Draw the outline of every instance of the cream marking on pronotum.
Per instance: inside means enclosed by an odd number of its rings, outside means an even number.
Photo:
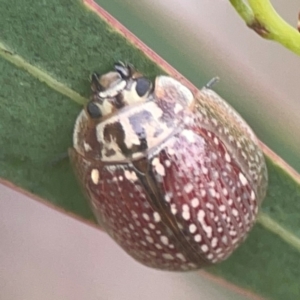
[[[113,71],[98,77],[95,73],[92,77],[92,92],[93,112],[86,107],[79,115],[75,124],[73,139],[74,148],[70,153],[76,171],[89,196],[96,217],[120,246],[135,259],[148,266],[168,270],[187,271],[217,263],[227,258],[244,240],[254,223],[261,203],[266,193],[267,181],[267,173],[263,155],[253,132],[237,113],[207,86],[195,94],[176,80],[167,76],[157,76],[154,84],[140,74],[130,65],[118,62]]]
[[[100,92],[99,93],[99,97],[103,99],[108,98],[112,98],[116,96],[125,88],[126,84],[127,84],[125,80],[121,80],[114,85],[110,87],[106,91]]]

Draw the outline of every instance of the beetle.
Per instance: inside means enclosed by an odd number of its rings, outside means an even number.
[[[146,266],[171,271],[188,271],[208,266],[225,260],[244,240],[255,222],[260,205],[266,194],[268,178],[266,164],[256,136],[240,115],[219,96],[207,86],[198,91],[195,95],[186,87],[174,78],[167,76],[156,76],[154,83],[140,73],[130,64],[117,62],[112,71],[102,75],[95,73],[91,76],[91,99],[80,113],[75,124],[73,138],[73,147],[68,151],[78,178],[88,198],[97,221],[118,244],[132,257]]]

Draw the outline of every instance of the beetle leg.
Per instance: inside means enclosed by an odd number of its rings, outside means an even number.
[[[104,90],[103,86],[100,83],[100,76],[97,72],[93,72],[95,73],[92,73],[90,77],[91,85],[91,89],[94,93],[99,92]]]
[[[134,69],[133,65],[124,63],[120,61],[114,64],[114,69],[119,73],[122,78],[123,79],[127,79],[131,78],[133,73],[134,73]]]

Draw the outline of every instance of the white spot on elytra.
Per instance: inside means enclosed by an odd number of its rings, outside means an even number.
[[[201,240],[201,236],[202,235],[198,234],[196,236],[195,234],[194,240],[197,242],[201,242],[202,238]]]
[[[91,178],[93,182],[95,185],[99,183],[99,171],[97,169],[93,169],[91,172]]]
[[[205,214],[204,210],[199,210],[199,211],[197,215],[198,220],[202,226],[203,230],[205,231],[208,238],[211,238],[212,234],[212,228],[206,224],[205,219],[204,219],[206,214]]]
[[[148,225],[150,229],[155,229],[155,225],[151,223],[148,224]]]
[[[228,240],[227,236],[224,235],[222,238],[222,242],[225,244],[227,244]]]
[[[236,236],[237,234],[237,232],[233,230],[229,231],[229,234],[232,236]]]
[[[212,236],[212,227],[208,226],[207,226],[203,228],[206,233],[208,238],[211,238]]]
[[[171,213],[174,215],[176,215],[177,211],[176,206],[175,204],[171,204]]]
[[[149,215],[145,213],[142,214],[142,215],[145,220],[148,221],[150,220]]]
[[[171,200],[171,196],[172,198],[173,194],[169,192],[165,194],[164,198],[166,202],[170,202]]]
[[[222,212],[224,212],[226,209],[225,205],[220,205],[219,210]]]
[[[146,235],[150,235],[150,233],[148,229],[144,228],[143,227],[143,231]]]
[[[206,174],[204,175],[208,174],[208,169],[206,167],[202,166],[202,170],[203,174]]]
[[[218,242],[218,238],[214,237],[212,240],[211,244],[214,249],[216,247]]]
[[[184,187],[184,189],[186,193],[190,193],[193,189],[193,185],[191,183],[187,183]]]
[[[156,172],[161,176],[165,176],[165,170],[164,166],[160,163],[159,159],[157,157],[153,159],[152,164],[154,167]]]
[[[231,162],[231,160],[230,156],[226,151],[225,155],[225,159],[227,162]]]
[[[245,186],[249,183],[248,182],[245,176],[240,172],[239,174],[239,178],[243,186]]]
[[[183,261],[184,263],[186,260],[182,253],[176,253],[176,257]]]
[[[189,226],[189,230],[192,234],[195,233],[197,228],[195,224],[190,224]]]
[[[128,228],[124,227],[126,228],[123,228],[123,231],[126,233],[130,233],[130,230],[129,232]]]
[[[190,219],[190,212],[188,211],[183,211],[182,214],[183,219],[187,220],[186,221]]]
[[[222,227],[218,227],[217,231],[220,233],[223,232],[223,228]]]
[[[154,212],[153,214],[154,220],[156,223],[160,222],[161,220],[161,218],[158,212]]]
[[[215,189],[211,188],[209,190],[210,194],[212,197],[216,197],[216,193]]]
[[[228,194],[228,190],[225,188],[223,188],[222,191],[224,196],[227,196]]]
[[[171,254],[167,253],[163,253],[162,256],[164,258],[168,260],[174,260],[174,258]]]
[[[170,160],[165,160],[165,164],[168,168],[169,166],[170,168],[171,164]]]
[[[192,208],[193,207],[195,208],[199,206],[199,200],[197,198],[193,198],[191,201]]]
[[[214,137],[214,142],[217,146],[219,143],[219,142],[218,138]]]
[[[201,246],[201,249],[205,254],[208,250],[208,246],[204,244],[204,245]]]
[[[211,187],[215,187],[215,182],[213,181],[211,181],[207,184]]]
[[[203,210],[199,210],[197,217],[198,217],[198,220],[201,224],[204,223],[205,212]]]
[[[213,254],[209,253],[211,254],[208,254],[207,259],[211,260],[213,258]]]
[[[138,216],[138,215],[133,209],[131,212],[133,218],[137,218]]]
[[[183,204],[182,208],[184,212],[185,211],[189,211],[189,206],[187,204]]]
[[[152,237],[148,235],[147,234],[146,239],[149,243],[153,243],[154,241]]]
[[[165,236],[161,236],[160,238],[161,242],[165,245],[168,245],[169,243],[169,239]]]
[[[155,244],[155,247],[158,249],[162,249],[162,246],[159,244]]]
[[[213,204],[209,203],[206,203],[206,207],[211,210],[215,209],[214,208]]]
[[[238,211],[236,209],[232,209],[232,213],[236,218],[238,215]]]
[[[129,170],[125,170],[124,173],[126,179],[133,182],[137,180],[138,179],[136,173],[133,171],[130,172]]]

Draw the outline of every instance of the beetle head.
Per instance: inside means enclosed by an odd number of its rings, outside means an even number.
[[[91,119],[101,120],[109,117],[123,108],[134,104],[138,104],[147,101],[152,90],[152,84],[150,80],[144,77],[134,69],[132,65],[119,62],[114,64],[114,70],[100,76],[96,73],[93,74],[91,78],[92,99],[86,106],[86,112]]]

